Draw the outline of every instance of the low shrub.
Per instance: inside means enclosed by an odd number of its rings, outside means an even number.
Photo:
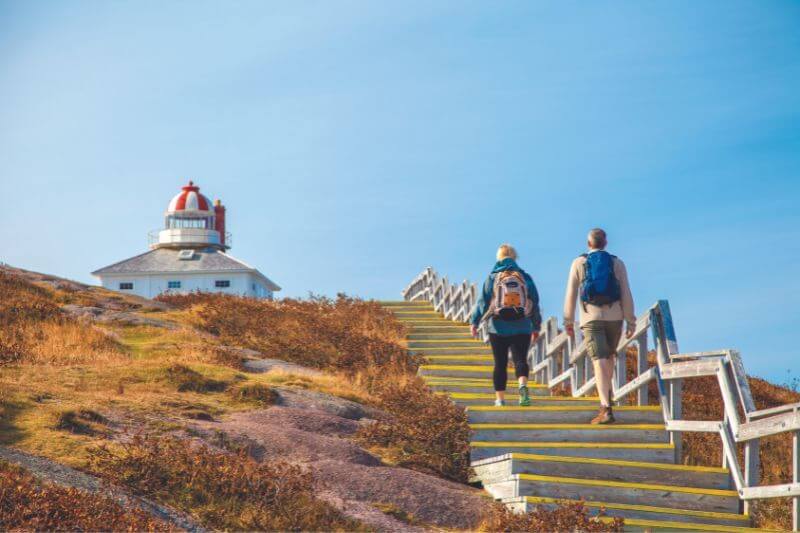
[[[175,531],[170,525],[155,519],[140,510],[134,509],[126,509],[111,499],[76,489],[62,487],[49,483],[43,483],[21,468],[0,460],[0,527],[7,531]]]
[[[580,503],[564,502],[552,510],[539,506],[529,513],[515,513],[508,510],[505,506],[498,504],[493,504],[486,518],[480,527],[480,531],[493,532],[532,532],[536,531],[573,532],[622,532],[624,528],[624,519],[616,517],[612,519],[604,520],[591,516],[585,506]]]
[[[276,392],[268,386],[258,383],[247,383],[233,387],[230,392],[234,399],[241,402],[252,403],[261,406],[268,406],[274,404],[278,397]]]
[[[108,419],[102,415],[94,411],[87,409],[80,409],[78,410],[69,410],[63,411],[58,414],[54,428],[58,430],[68,431],[73,433],[92,436],[106,433],[105,429],[101,427],[108,424]]]
[[[420,378],[412,377],[398,380],[393,377],[372,386],[376,399],[376,406],[389,413],[390,417],[361,427],[357,435],[358,440],[365,446],[383,448],[382,455],[385,460],[398,465],[433,474],[456,481],[467,483],[470,471],[469,460],[470,431],[465,411],[446,397],[433,394]]]
[[[345,517],[331,505],[316,498],[312,475],[297,466],[282,462],[256,463],[245,452],[229,453],[215,450],[205,445],[189,445],[186,441],[170,437],[138,436],[115,450],[102,445],[91,452],[90,468],[111,481],[128,486],[136,492],[181,509],[199,518],[205,526],[218,529],[284,531],[327,531],[360,529],[360,524]]]
[[[194,370],[182,364],[174,364],[166,369],[166,376],[168,381],[176,387],[178,392],[197,392],[201,393],[212,392],[219,392],[223,391],[227,388],[228,384],[222,381],[209,378]]]

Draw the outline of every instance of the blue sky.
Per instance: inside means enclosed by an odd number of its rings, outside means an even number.
[[[234,255],[258,267],[285,288],[284,296],[347,293],[379,298],[391,297],[428,264],[454,280],[483,278],[499,242],[512,242],[539,286],[545,314],[559,313],[569,262],[583,250],[585,231],[598,224],[609,231],[612,251],[626,260],[639,310],[664,297],[671,302],[681,350],[739,347],[751,373],[784,382],[788,368],[800,373],[797,359],[800,163],[800,3],[787,1],[651,2],[266,2],[0,2],[0,261],[91,282],[90,271],[146,250],[146,232],[159,226],[168,201],[189,177],[227,205]]]

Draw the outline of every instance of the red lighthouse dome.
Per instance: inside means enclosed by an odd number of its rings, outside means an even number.
[[[213,207],[208,198],[199,192],[199,187],[195,185],[191,180],[187,185],[182,187],[182,191],[171,199],[167,209],[167,214],[177,213],[184,211],[202,211],[209,212],[213,211]]]

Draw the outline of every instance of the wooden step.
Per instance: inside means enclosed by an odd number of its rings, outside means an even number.
[[[636,519],[631,519],[626,521],[624,530],[627,532],[637,532],[650,533],[659,531],[670,532],[713,532],[736,533],[746,533],[772,531],[765,529],[696,523],[684,523],[676,521],[667,521]],[[610,517],[601,517],[600,520],[604,522],[610,522],[614,519]]]
[[[529,385],[530,397],[533,405],[541,406],[578,405],[595,406],[599,405],[599,398],[595,397],[581,397],[577,398],[564,396],[550,396],[545,394],[537,395]],[[457,392],[437,391],[436,394],[441,394],[446,395],[457,404],[465,406],[492,406],[496,395],[492,392],[486,393],[465,393]],[[517,404],[518,396],[515,388],[509,387],[506,396],[507,402],[511,405]]]
[[[495,407],[490,405],[469,407],[467,411],[469,423],[500,423],[510,424],[533,423],[573,423],[578,424],[587,423],[598,414],[599,404],[592,405],[562,406],[538,406],[522,407],[518,405],[509,405],[502,407]],[[623,406],[613,409],[617,424],[654,424],[663,423],[663,414],[660,406]]]
[[[451,377],[474,378],[484,378],[491,377],[493,373],[493,367],[486,365],[456,365],[434,364],[425,364],[420,366],[418,372],[421,376],[428,377]]]
[[[502,500],[508,507],[517,512],[529,512],[540,506],[551,509],[563,503],[582,503],[587,509],[591,515],[596,515],[602,508],[607,517],[622,517],[626,519],[626,525],[631,520],[645,520],[663,522],[674,522],[686,525],[711,525],[747,528],[751,524],[749,515],[734,513],[724,513],[660,507],[649,505],[613,503],[602,501],[568,500],[540,497],[524,496]]]
[[[392,311],[396,318],[401,321],[410,320],[438,320],[445,321],[446,319],[438,313],[432,310],[405,310],[401,311]]]
[[[407,335],[408,342],[423,340],[439,341],[442,340],[457,340],[459,341],[473,339],[468,328],[462,328],[461,331],[430,332],[418,333],[412,333]],[[475,342],[479,342],[476,339]]]
[[[494,394],[494,389],[492,379],[469,378],[448,376],[425,376],[423,373],[423,379],[431,389],[437,392],[449,392],[487,394]],[[547,386],[529,382],[529,391],[531,395],[538,395],[549,396],[550,392]],[[507,383],[507,391],[515,393],[518,387],[518,382],[515,380]],[[511,380],[513,380],[513,372],[509,374]]]
[[[470,326],[467,323],[450,320],[443,317],[437,318],[412,318],[396,316],[397,320],[411,328],[432,326],[439,327],[457,327]]]
[[[485,424],[469,424],[473,432],[472,441],[544,441],[567,442],[618,442],[665,443],[669,441],[669,436],[663,424],[611,424],[607,425],[575,424]]]
[[[462,366],[467,365],[494,366],[494,359],[492,355],[469,354],[449,354],[445,355],[426,355],[425,357],[426,363],[430,364],[449,365]],[[508,367],[513,369],[513,365]]]
[[[499,499],[523,496],[532,496],[574,500],[582,498],[593,501],[604,501],[637,505],[643,502],[659,502],[660,506],[672,508],[731,513],[737,513],[739,509],[738,491],[644,483],[626,482],[528,474],[514,474],[504,481],[484,483],[484,488],[494,497]]]
[[[675,457],[675,450],[673,445],[669,443],[631,443],[609,442],[556,442],[544,441],[471,441],[470,446],[470,459],[474,461],[511,453],[519,453],[543,455],[552,455],[606,459],[641,461],[664,463],[674,463]]]
[[[690,486],[702,488],[728,490],[732,488],[729,469],[720,468],[624,460],[616,460],[550,455],[512,453],[473,462],[472,466],[477,481],[488,482],[503,480],[515,474],[530,474],[571,478],[575,478],[683,486]]]
[[[378,302],[381,306],[386,308],[407,307],[428,307],[434,309],[431,303],[427,301],[417,300],[419,301],[380,301]]]
[[[441,335],[466,333],[470,335],[470,328],[466,325],[459,325],[455,323],[450,323],[443,325],[424,325],[410,326],[413,333],[410,335],[423,334],[432,334]],[[409,326],[406,322],[404,325]]]
[[[440,349],[457,347],[476,348],[481,348],[491,350],[489,346],[481,341],[471,338],[455,339],[449,338],[451,339],[436,339],[414,340],[407,340],[407,346],[412,349]]]
[[[492,355],[491,349],[488,345],[480,344],[476,344],[469,346],[451,346],[429,347],[411,347],[408,351],[423,355],[456,355],[460,354],[469,355]]]

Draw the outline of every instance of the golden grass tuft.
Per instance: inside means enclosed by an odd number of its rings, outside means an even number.
[[[311,474],[296,466],[281,461],[257,463],[248,456],[245,450],[235,453],[214,450],[206,445],[187,445],[186,441],[171,437],[137,436],[130,442],[114,449],[103,445],[92,451],[91,468],[107,479],[126,486],[138,493],[184,510],[199,518],[204,525],[212,529],[244,531],[354,531],[363,529],[359,523],[347,518],[329,504],[317,498]]]
[[[41,482],[25,470],[0,460],[0,523],[5,531],[176,531],[170,525],[150,517],[141,510],[126,509],[112,499],[72,488],[67,488],[48,483]]]
[[[493,504],[478,531],[491,532],[553,531],[562,532],[620,532],[624,531],[624,520],[620,518],[602,520],[589,514],[588,510],[582,503],[574,503],[564,502],[552,510],[541,506],[535,508],[532,512],[523,514],[513,513],[501,504]]]

